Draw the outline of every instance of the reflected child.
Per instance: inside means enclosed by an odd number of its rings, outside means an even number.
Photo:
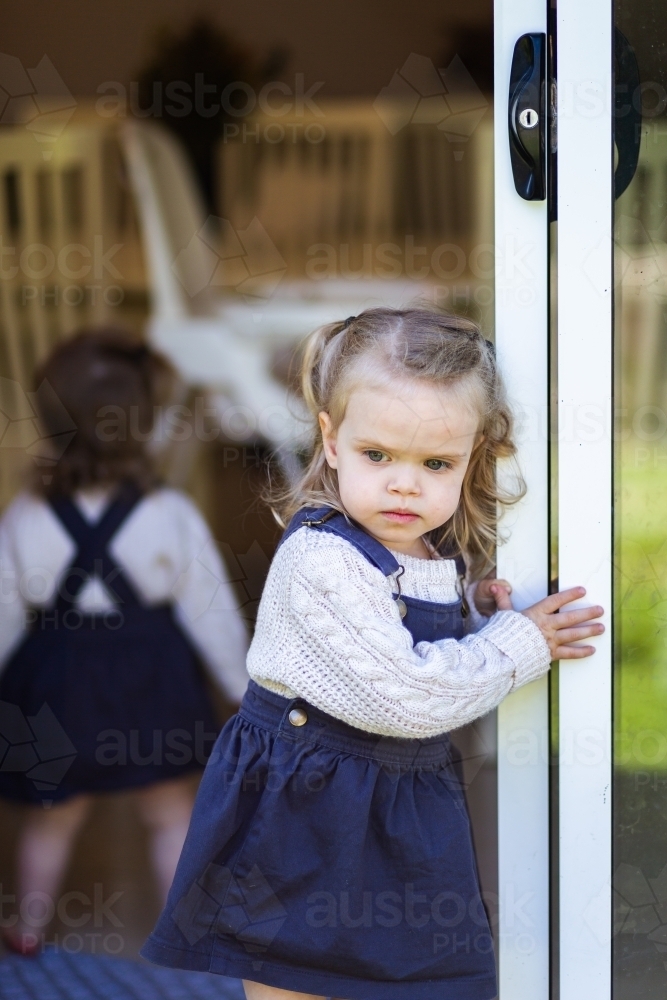
[[[224,567],[201,514],[185,493],[159,485],[147,444],[155,410],[172,383],[172,371],[156,354],[123,332],[110,329],[83,332],[57,347],[38,374],[36,398],[46,447],[50,441],[54,457],[39,467],[33,488],[18,495],[0,519],[0,559],[4,584],[0,613],[0,707],[4,731],[9,725],[23,747],[23,757],[12,762],[6,756],[0,769],[0,796],[28,805],[18,847],[18,897],[56,898],[75,839],[97,793],[133,790],[140,815],[149,832],[151,858],[162,896],[166,896],[189,823],[192,800],[190,775],[204,766],[203,737],[218,731],[201,673],[202,662],[230,701],[238,704],[246,688],[246,629],[238,611]],[[37,950],[36,939],[23,910],[19,923],[2,931],[10,949],[25,953]],[[214,606],[211,602],[211,579],[218,587]]]

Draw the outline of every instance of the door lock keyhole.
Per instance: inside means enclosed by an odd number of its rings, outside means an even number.
[[[541,33],[523,34],[515,44],[510,75],[508,115],[510,153],[514,183],[518,194],[526,200],[533,201],[545,200],[546,194],[546,164],[545,127],[547,122],[545,77],[546,73],[546,35]]]
[[[525,108],[519,115],[519,122],[521,126],[527,129],[532,129],[536,127],[539,121],[539,115],[533,108]]]

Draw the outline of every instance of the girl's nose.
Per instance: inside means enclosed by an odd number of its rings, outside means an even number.
[[[417,479],[413,476],[406,472],[404,475],[395,475],[388,485],[388,492],[404,496],[411,496],[418,495],[420,491]]]

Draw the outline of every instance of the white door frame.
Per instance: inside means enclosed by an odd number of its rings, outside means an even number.
[[[526,498],[501,521],[501,532],[511,532],[509,540],[498,548],[498,573],[514,583],[513,604],[518,611],[548,594],[549,545],[548,522],[548,222],[546,201],[524,202],[515,190],[510,163],[508,132],[508,92],[512,56],[516,39],[528,32],[546,32],[547,0],[495,0],[494,23],[495,45],[495,151],[496,341],[498,359],[518,421],[519,463],[528,488]],[[499,935],[499,1000],[549,1000],[549,784],[548,761],[548,682],[546,677],[511,694],[498,708],[498,831],[500,912]]]
[[[612,702],[612,408],[612,218],[613,196],[612,111],[613,4],[608,0],[558,0],[557,21],[558,53],[558,255],[559,587],[583,584],[588,590],[584,604],[599,603],[606,609],[607,634],[595,641],[597,652],[590,660],[561,662],[559,680],[559,808],[560,1000],[609,1000],[611,992]]]
[[[562,662],[559,677],[559,975],[561,1000],[608,1000],[611,995],[612,699],[612,419],[612,105],[613,8],[609,0],[557,0],[558,223],[558,331],[558,439],[559,589],[579,584],[588,587],[585,602],[604,605],[608,629],[591,660]],[[512,49],[520,34],[547,30],[545,0],[495,0],[495,153],[496,333],[499,360],[507,378],[510,395],[522,423],[519,458],[530,492],[506,523],[512,532],[509,543],[499,548],[499,574],[517,582],[514,605],[519,609],[546,594],[548,566],[547,296],[548,252],[546,202],[524,203],[514,191],[508,151],[507,98]],[[549,1000],[549,948],[548,701],[546,680],[517,691],[499,707],[498,724],[500,947],[500,1000]]]

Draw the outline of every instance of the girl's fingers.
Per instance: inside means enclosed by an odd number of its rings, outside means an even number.
[[[513,592],[511,585],[508,581],[494,578],[494,579],[480,581],[476,592],[485,596],[493,594],[493,587],[502,587],[509,593]]]
[[[602,634],[604,627],[600,623],[588,626],[575,628],[567,628],[558,631],[558,640],[559,644],[565,645],[594,636]]]
[[[544,610],[548,613],[552,613],[558,610],[566,604],[579,599],[585,596],[586,591],[584,587],[573,587],[555,594],[550,595],[540,602]]]
[[[566,612],[561,612],[553,616],[550,621],[554,628],[561,629],[583,624],[598,618],[604,614],[603,609],[600,606],[578,609]]]
[[[513,606],[508,592],[505,588],[499,585],[492,585],[491,591],[496,603],[497,610],[513,610]]]
[[[595,647],[591,646],[566,646],[558,646],[553,653],[553,660],[559,660],[581,658],[589,657],[595,653]]]

